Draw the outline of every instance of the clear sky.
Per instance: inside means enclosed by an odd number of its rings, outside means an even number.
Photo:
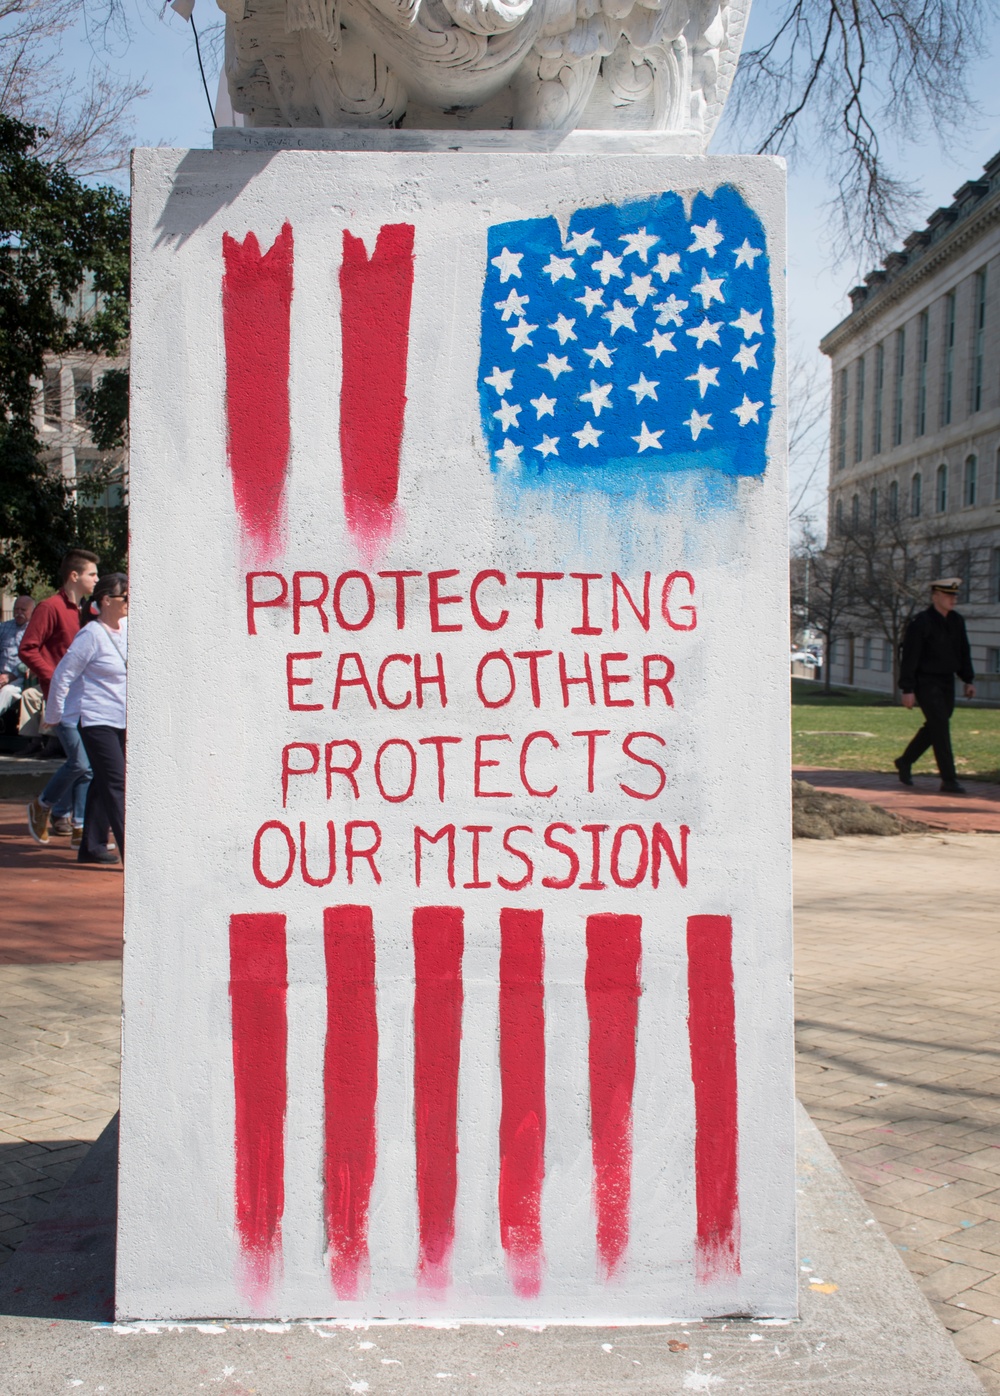
[[[190,26],[160,0],[123,0],[130,33],[101,36],[100,53],[110,49],[112,64],[120,73],[143,79],[150,92],[135,106],[137,144],[202,147],[211,145],[211,120],[198,72]],[[827,234],[829,190],[821,175],[804,160],[789,173],[789,298],[793,357],[819,359],[818,340],[848,312],[847,291],[867,268],[835,266]],[[891,154],[901,173],[924,192],[915,226],[939,205],[946,204],[963,181],[977,176],[984,162],[1000,148],[1000,94],[995,78],[1000,25],[996,24],[986,51],[970,77],[971,88],[982,108],[982,116],[970,125],[963,139],[944,150],[935,137]],[[196,0],[194,18],[201,34],[210,93],[216,96],[221,52],[221,14],[213,0]],[[82,24],[63,40],[65,66],[83,70],[92,62],[94,49]],[[757,0],[751,15],[748,42],[752,44],[769,27],[771,0]],[[738,133],[723,131],[713,150],[739,150]],[[824,480],[821,472],[811,496],[820,514]],[[793,484],[796,471],[809,468],[793,461]]]

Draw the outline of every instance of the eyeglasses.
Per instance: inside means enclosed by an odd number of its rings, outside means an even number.
[[[127,604],[129,599],[128,593],[125,594],[109,595],[109,599],[120,601]]]

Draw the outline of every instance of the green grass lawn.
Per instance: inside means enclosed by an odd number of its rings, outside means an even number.
[[[893,772],[893,763],[923,720],[918,709],[907,710],[880,695],[835,688],[829,697],[823,693],[822,684],[806,680],[792,680],[793,764],[818,767]],[[1000,709],[958,708],[950,725],[958,774],[1000,781]],[[914,768],[919,773],[937,774],[932,752],[928,752]]]

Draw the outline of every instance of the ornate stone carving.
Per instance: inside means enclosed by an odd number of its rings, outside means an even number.
[[[717,123],[733,76],[749,8],[748,0],[217,0],[226,17],[226,70],[233,107],[249,126],[458,128],[543,130],[598,129],[649,129],[677,133],[679,149],[704,150]]]

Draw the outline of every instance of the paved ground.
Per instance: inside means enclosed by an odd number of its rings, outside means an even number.
[[[800,1096],[990,1392],[1000,1393],[1000,1138],[996,1012],[1000,979],[996,906],[998,841],[991,836],[960,833],[796,843],[797,997]],[[59,900],[60,934],[43,934],[36,881],[44,857],[68,862],[68,855],[38,849],[13,831],[21,812],[0,805],[0,830],[10,862],[4,885],[7,924],[0,927],[0,1264],[116,1109],[119,971],[121,875],[53,865],[46,878],[50,906],[60,878],[81,878],[77,891]],[[33,945],[50,963],[18,963]]]
[[[793,776],[820,789],[832,791],[876,804],[894,813],[926,824],[933,828],[961,832],[979,832],[1000,833],[1000,784],[966,780],[967,796],[958,797],[939,794],[939,778],[916,774],[914,787],[904,787],[895,776],[882,773],[803,767],[794,767]]]

